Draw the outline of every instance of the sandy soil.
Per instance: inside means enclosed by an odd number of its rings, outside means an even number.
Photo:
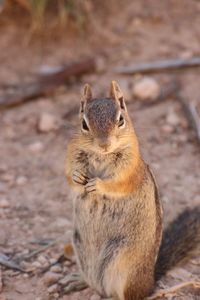
[[[39,254],[22,262],[22,266],[33,270],[31,275],[1,267],[2,285],[0,300],[32,300],[61,299],[70,300],[87,299],[96,300],[101,298],[90,289],[70,295],[60,296],[55,289],[51,294],[47,284],[47,272],[40,272],[62,255],[64,244],[70,240],[72,213],[72,204],[64,176],[64,162],[66,146],[77,125],[78,115],[66,116],[67,112],[79,103],[80,93],[83,83],[88,82],[92,84],[97,94],[107,94],[111,79],[117,79],[128,96],[129,110],[140,140],[144,157],[152,167],[157,179],[164,208],[165,222],[169,221],[186,207],[192,207],[200,203],[200,157],[199,146],[180,106],[175,100],[167,100],[152,106],[138,104],[131,95],[131,87],[135,78],[116,75],[113,71],[114,67],[124,64],[170,57],[189,57],[200,54],[200,6],[198,1],[156,1],[127,1],[115,1],[119,4],[113,8],[114,13],[107,12],[104,16],[97,12],[95,17],[101,30],[96,35],[92,32],[74,39],[63,39],[27,43],[23,29],[18,32],[14,26],[2,26],[0,34],[0,82],[2,86],[6,84],[19,84],[30,81],[42,65],[53,66],[90,56],[101,56],[105,60],[104,73],[86,75],[79,81],[74,81],[53,95],[4,111],[0,112],[0,251],[15,260],[41,247],[41,244],[52,240],[57,242]],[[166,288],[181,282],[200,279],[200,256],[185,265],[171,271],[159,284],[158,288]],[[178,77],[182,83],[182,91],[191,100],[198,104],[200,76],[198,68],[194,70],[182,71],[172,75]],[[39,121],[44,113],[50,113],[55,119],[55,129],[44,133],[39,132],[38,127]],[[169,299],[200,299],[200,296],[191,289],[185,289],[167,297]],[[59,264],[61,277],[77,269],[74,263],[64,262]],[[159,82],[174,78],[169,73],[154,76]],[[170,124],[170,114],[176,115],[176,124]]]

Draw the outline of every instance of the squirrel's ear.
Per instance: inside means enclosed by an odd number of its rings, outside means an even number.
[[[91,88],[89,84],[85,84],[84,86],[83,95],[83,101],[90,101],[92,98],[92,92]]]
[[[122,92],[117,82],[116,81],[112,81],[111,84],[110,97],[116,100],[117,101],[119,101],[121,109],[127,110],[126,109],[126,107],[124,97]]]
[[[82,100],[81,98],[80,109],[80,114],[84,113],[85,106],[86,102],[91,100],[92,98],[92,93],[91,88],[89,84],[85,84],[84,86]]]

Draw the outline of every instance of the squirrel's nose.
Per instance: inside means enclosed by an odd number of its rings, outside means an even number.
[[[99,147],[105,150],[107,150],[111,144],[110,142],[106,140],[101,140],[103,141],[99,141]]]

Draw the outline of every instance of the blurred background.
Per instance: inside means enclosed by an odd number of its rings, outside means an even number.
[[[139,138],[144,158],[151,166],[156,176],[164,209],[165,223],[167,223],[186,207],[192,207],[200,204],[200,102],[199,97],[200,73],[200,1],[174,0],[161,1],[157,0],[113,0],[107,1],[93,0],[0,0],[0,265],[0,300],[84,299],[99,300],[99,296],[89,289],[72,295],[61,295],[57,281],[76,268],[73,258],[62,263],[59,260],[63,252],[64,244],[69,241],[72,225],[72,205],[64,174],[65,149],[69,140],[78,126],[78,114],[80,98],[84,82],[91,84],[95,96],[108,96],[111,80],[117,80],[124,93],[129,111]],[[181,282],[199,278],[200,257],[170,272],[156,288],[166,288]],[[172,299],[199,299],[195,291],[186,289],[177,292]],[[22,273],[25,269],[31,273]]]

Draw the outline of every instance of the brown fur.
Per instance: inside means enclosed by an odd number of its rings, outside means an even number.
[[[156,264],[155,269],[156,280],[160,279],[164,274],[174,266],[200,253],[200,208],[199,206],[192,209],[186,209],[172,222],[168,226],[165,230],[163,236],[163,240],[159,252],[158,259]]]
[[[81,127],[85,123],[68,146],[65,171],[68,182],[73,191],[74,223],[73,244],[81,274],[88,285],[92,287],[105,297],[113,297],[119,300],[141,300],[152,291],[154,284],[154,272],[162,235],[162,210],[156,185],[152,172],[143,160],[140,151],[138,141],[127,112],[122,92],[117,84],[113,81],[111,89],[111,98],[93,99],[91,89],[87,84],[84,90],[84,96],[81,104],[80,117]],[[122,121],[122,126],[118,126],[120,117]],[[105,140],[102,148],[102,138]]]

